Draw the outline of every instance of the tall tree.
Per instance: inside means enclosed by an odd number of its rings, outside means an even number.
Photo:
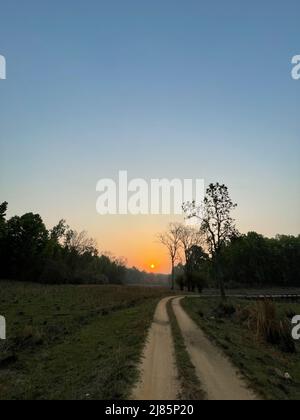
[[[5,223],[6,214],[7,210],[8,204],[9,203],[5,202],[1,204],[0,205],[0,227],[4,225]]]
[[[158,236],[159,242],[167,248],[168,252],[171,262],[172,271],[171,272],[171,289],[174,290],[175,286],[175,264],[178,258],[181,247],[181,230],[182,224],[177,224],[171,223],[167,231]]]
[[[194,202],[184,204],[183,208],[188,218],[198,218],[200,221],[200,231],[204,236],[214,264],[215,274],[218,281],[222,298],[226,298],[225,288],[220,259],[221,250],[234,237],[238,236],[238,232],[235,225],[235,221],[232,217],[232,212],[237,206],[230,197],[228,187],[223,184],[215,183],[217,184],[210,184],[207,190],[203,205],[199,206]]]
[[[36,214],[29,213],[20,217],[16,216],[10,219],[7,223],[7,252],[8,252],[11,269],[11,274],[22,280],[30,280],[38,275],[46,255],[46,250],[48,239],[48,232],[40,216]]]

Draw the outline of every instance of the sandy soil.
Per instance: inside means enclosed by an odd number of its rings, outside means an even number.
[[[133,391],[132,400],[176,400],[180,392],[180,386],[178,380],[178,375],[176,365],[171,329],[167,312],[167,302],[172,298],[165,298],[159,304],[156,310],[153,325],[152,325],[144,352],[141,370],[141,380]]]
[[[208,340],[202,331],[191,319],[182,308],[180,304],[181,298],[175,298],[172,303],[178,322],[183,334],[189,355],[195,368],[203,389],[206,392],[208,400],[254,400],[258,398],[252,391],[248,389],[240,374],[225,355],[214,345]]]

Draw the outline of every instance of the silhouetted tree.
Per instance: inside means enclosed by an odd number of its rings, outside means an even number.
[[[7,221],[7,237],[6,242],[10,276],[25,280],[32,280],[38,276],[46,256],[46,250],[48,238],[48,232],[40,216],[32,213],[28,213],[20,217],[16,216]]]
[[[174,270],[176,261],[179,255],[179,251],[181,247],[181,231],[182,225],[173,223],[169,225],[168,230],[158,236],[159,242],[166,247],[171,261],[171,289],[174,290],[175,286],[175,275]]]
[[[230,242],[230,240],[238,235],[234,220],[231,215],[232,211],[238,206],[231,200],[228,189],[225,185],[217,184],[211,184],[207,190],[203,206],[197,206],[195,202],[184,204],[183,208],[188,218],[199,218],[201,223],[200,232],[204,236],[214,264],[215,274],[219,284],[222,298],[226,298],[225,288],[221,263],[220,258],[221,251],[224,246]]]

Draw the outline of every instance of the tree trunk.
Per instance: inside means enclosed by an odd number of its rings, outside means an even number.
[[[175,288],[175,272],[174,261],[172,261],[172,267],[171,282],[171,290],[174,290]]]
[[[227,299],[226,294],[225,287],[223,279],[223,275],[219,257],[218,253],[215,258],[215,266],[216,278],[219,285],[222,301]]]

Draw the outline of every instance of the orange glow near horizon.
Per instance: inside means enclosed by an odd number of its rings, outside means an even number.
[[[91,223],[89,227],[89,231],[94,232],[100,252],[110,252],[117,257],[125,257],[128,267],[135,267],[139,270],[156,274],[170,274],[171,271],[170,262],[166,248],[158,242],[157,237],[158,233],[165,231],[171,220],[166,216],[150,216],[146,217],[140,216],[108,216],[104,218],[97,219],[97,223]],[[180,218],[174,221],[182,221]]]
[[[138,255],[131,257],[128,258],[128,265],[129,267],[134,266],[140,270],[156,274],[168,274],[170,273],[170,269],[169,265],[170,265],[168,258],[164,255],[161,255],[161,249],[160,251],[160,261],[152,259],[145,259],[145,255]]]
[[[126,237],[125,231],[121,236],[116,244],[109,244],[109,241],[106,242],[106,246],[108,245],[107,251],[111,251],[117,257],[121,256],[125,258],[128,267],[135,267],[139,270],[156,274],[170,274],[170,262],[166,251],[163,246],[157,243],[153,242],[152,235],[143,236],[143,241],[140,240],[140,236],[132,236],[129,241]]]

